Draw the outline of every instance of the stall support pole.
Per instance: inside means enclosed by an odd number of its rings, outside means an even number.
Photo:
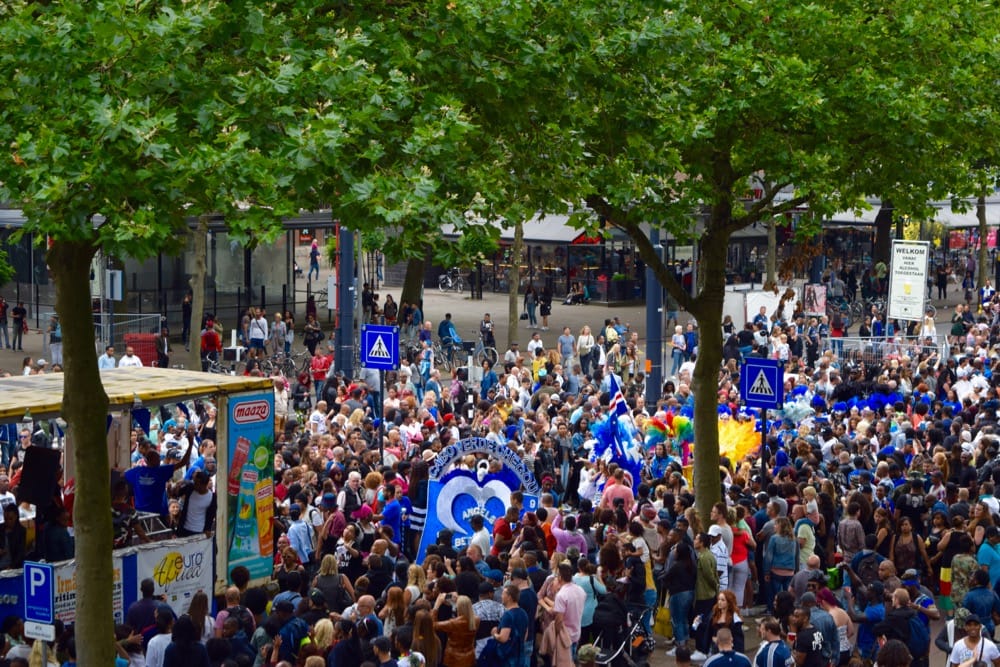
[[[767,444],[767,434],[768,428],[767,409],[761,409],[761,446],[760,450],[761,460],[761,482],[762,488],[766,487],[768,483],[767,464],[768,455]]]

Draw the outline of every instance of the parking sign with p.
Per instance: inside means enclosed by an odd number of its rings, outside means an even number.
[[[25,562],[23,574],[24,584],[25,612],[25,621],[43,624],[54,624],[54,603],[55,579],[53,566],[49,564],[32,562]]]

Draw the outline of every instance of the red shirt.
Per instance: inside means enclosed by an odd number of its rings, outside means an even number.
[[[222,352],[222,347],[221,338],[218,332],[213,329],[206,329],[201,336],[201,352]]]
[[[742,563],[748,559],[748,552],[749,548],[748,539],[748,534],[739,528],[733,527],[733,552],[731,555],[732,563],[737,564]]]
[[[497,538],[502,538],[506,540],[513,540],[513,533],[509,524],[504,517],[500,517],[495,522],[493,528],[493,537],[494,535],[493,545],[491,549],[491,554],[498,557],[500,553],[498,547]]]
[[[310,369],[312,373],[312,377],[313,381],[324,381],[332,364],[332,360],[329,356],[323,355],[315,355],[310,362]]]

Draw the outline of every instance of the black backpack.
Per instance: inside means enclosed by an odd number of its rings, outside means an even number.
[[[879,566],[878,554],[872,552],[862,557],[858,564],[856,573],[866,587],[867,586],[878,580],[878,564]]]
[[[348,591],[341,585],[340,575],[328,575],[320,578],[317,582],[317,586],[323,594],[328,608],[331,612],[341,613],[347,608],[354,604],[354,600]]]
[[[247,608],[240,605],[236,605],[226,609],[229,618],[235,618],[239,623],[240,629],[244,631],[249,638],[252,635],[254,627],[253,617]]]

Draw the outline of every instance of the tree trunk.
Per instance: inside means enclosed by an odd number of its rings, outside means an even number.
[[[399,302],[416,303],[422,299],[423,283],[425,269],[426,259],[423,257],[408,260],[406,270],[402,291],[399,298]]]
[[[730,234],[714,232],[709,229],[699,243],[701,249],[700,264],[703,288],[689,309],[699,324],[699,336],[697,358],[692,380],[695,401],[694,412],[695,433],[694,456],[694,484],[697,509],[703,518],[708,517],[713,504],[721,500],[721,482],[719,474],[719,441],[717,403],[718,375],[722,362],[722,336],[719,324],[723,316],[727,254]]]
[[[771,217],[767,222],[768,241],[766,261],[766,274],[764,282],[764,289],[772,289],[776,287],[777,283],[776,273],[777,259],[777,239],[776,241],[777,218]]]
[[[189,284],[192,291],[192,305],[191,324],[189,336],[190,340],[184,342],[190,346],[190,351],[187,355],[186,368],[193,370],[201,370],[200,346],[201,322],[203,316],[205,304],[205,282],[207,273],[208,223],[208,217],[204,215],[199,218],[199,224],[193,232],[193,247],[194,265],[192,274],[189,280]]]
[[[507,347],[510,348],[511,343],[517,340],[519,319],[519,298],[520,264],[523,252],[523,223],[519,222],[515,225],[513,245],[511,252],[510,267],[508,271],[508,283],[509,287],[508,302],[508,326]]]
[[[64,358],[64,390],[62,412],[73,438],[76,488],[74,512],[77,596],[76,635],[88,639],[77,643],[78,660],[80,665],[108,665],[113,663],[115,655],[114,645],[112,544],[113,537],[109,487],[109,461],[105,434],[108,400],[101,381],[94,344],[89,282],[91,263],[97,249],[87,243],[56,240],[46,258],[56,285],[56,308],[62,323]]]
[[[977,287],[980,289],[985,286],[985,281],[990,277],[987,267],[988,258],[987,245],[988,228],[986,214],[986,194],[981,194],[977,199],[977,217],[979,225],[979,238],[980,240],[978,254],[978,270]]]

